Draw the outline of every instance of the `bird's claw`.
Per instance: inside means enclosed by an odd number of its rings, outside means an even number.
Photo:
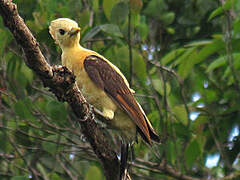
[[[90,119],[91,120],[93,120],[95,117],[94,113],[93,106],[87,103],[84,104],[87,106],[88,106],[88,111],[84,117],[82,119],[78,119],[79,122],[84,122]]]

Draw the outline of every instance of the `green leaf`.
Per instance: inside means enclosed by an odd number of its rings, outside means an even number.
[[[16,70],[18,66],[19,68],[19,62],[14,59],[13,57],[13,53],[9,51],[9,53],[8,51],[5,55],[5,59],[7,63],[7,73],[9,74],[10,78],[13,78],[15,74],[15,70]]]
[[[185,60],[184,58],[184,62],[183,60],[182,63],[179,65],[178,70],[179,75],[184,79],[191,73],[195,64],[195,59],[194,59],[197,55],[197,51],[195,50],[193,51],[192,52],[192,53],[187,56]]]
[[[174,60],[185,51],[185,48],[178,48],[180,49],[173,50],[168,53],[162,58],[161,58],[160,62],[161,60],[161,64],[165,65],[169,63]]]
[[[60,138],[58,135],[51,135],[46,138],[48,140],[50,141],[43,141],[42,143],[42,146],[44,150],[52,155],[56,154],[57,152],[62,150],[63,148],[64,147],[57,143],[65,143],[66,141],[65,137],[61,136]],[[52,142],[48,142],[51,141],[54,141]]]
[[[85,34],[82,40],[82,42],[85,42],[91,39],[97,34],[101,31],[101,26],[96,26],[93,28]]]
[[[103,176],[102,173],[99,168],[95,166],[91,166],[88,170],[86,174],[84,179],[87,180],[94,180],[92,179],[97,180],[102,180],[103,177],[101,176]]]
[[[208,73],[216,69],[217,68],[219,68],[221,66],[226,65],[226,56],[221,56],[223,57],[218,58],[211,63],[208,67],[206,71]]]
[[[235,5],[233,4],[237,1],[235,0],[229,0],[225,1],[225,2],[223,6],[223,9],[226,11],[230,9]]]
[[[103,8],[105,15],[109,21],[111,18],[111,13],[112,9],[114,6],[118,1],[119,0],[103,0]]]
[[[18,124],[18,128],[14,131],[15,138],[15,142],[16,140],[17,144],[20,144],[26,146],[30,146],[32,143],[29,136],[28,137],[29,133],[29,126],[25,125],[27,124],[21,125]]]
[[[181,123],[173,123],[173,126],[175,129],[177,137],[185,139],[186,142],[190,137],[191,136],[190,131],[186,126]]]
[[[174,21],[175,17],[175,13],[173,12],[168,12],[166,13],[165,13],[160,16],[160,21],[161,19],[162,23],[166,25],[166,26],[169,25]]]
[[[176,119],[181,121],[181,123],[184,123],[182,124],[187,125],[188,123],[188,116],[184,105],[177,105],[179,106],[174,106],[172,109],[172,110],[175,115]]]
[[[29,104],[26,103],[28,102],[27,99],[24,103],[24,100],[21,100],[17,101],[14,105],[14,110],[17,115],[21,118],[26,120],[30,120],[35,119],[30,110],[31,103],[29,101]]]
[[[41,163],[37,163],[36,167],[37,165],[37,168],[43,177],[47,177],[48,176],[46,170],[42,164]]]
[[[171,165],[174,165],[176,160],[176,151],[175,146],[173,142],[174,141],[167,141],[166,147],[167,151],[166,150],[167,156],[167,160],[170,161]]]
[[[134,27],[138,26],[139,25],[141,20],[141,16],[139,14],[133,15],[132,13],[131,20],[131,26]],[[127,30],[127,23],[126,22],[129,22],[127,21],[129,20],[125,21],[125,23],[126,24],[121,24],[121,28],[122,26],[125,31]]]
[[[99,0],[93,0],[92,4],[94,12],[97,12],[99,8]]]
[[[56,166],[56,155],[55,153],[53,157],[52,155],[48,153],[44,153],[44,155],[40,157],[38,162],[37,165],[38,170],[40,171],[42,175],[45,174],[48,176],[49,175],[51,177],[51,175],[47,174],[46,170],[49,169],[54,169],[54,172],[57,173],[62,174],[64,173],[64,169],[60,166]],[[64,149],[62,148],[60,151],[61,151]],[[53,178],[49,178],[49,179],[53,180],[51,179]],[[44,151],[43,147],[42,150]]]
[[[81,28],[85,28],[84,27],[89,25],[90,13],[90,11],[88,10],[86,10],[82,12],[79,17],[80,21],[79,20],[79,25]]]
[[[233,61],[234,59],[233,64],[235,69],[239,70],[240,68],[240,53],[233,53],[232,55],[233,57]],[[224,79],[232,75],[232,72],[230,67],[228,66],[225,71],[222,77],[222,79]],[[225,58],[227,58],[226,56]]]
[[[155,79],[152,79],[154,89],[156,89],[163,97],[164,95],[164,85],[161,79],[153,78]],[[165,82],[166,88],[166,95],[168,96],[170,94],[171,88],[170,84],[167,82]]]
[[[167,27],[166,30],[169,34],[175,34],[175,29],[171,27]]]
[[[193,164],[200,155],[201,151],[198,143],[196,139],[189,143],[186,149],[184,155],[185,153],[185,156],[186,162],[189,168],[192,167]]]
[[[145,83],[147,74],[146,71],[146,65],[144,60],[142,56],[135,50],[133,50],[133,65],[134,71],[136,75],[141,82],[144,83]]]
[[[101,25],[100,28],[102,31],[107,33],[113,36],[119,37],[123,37],[123,35],[120,30],[118,26],[113,24],[103,24],[105,25]]]
[[[150,16],[153,16],[159,18],[163,12],[165,12],[167,9],[167,5],[164,0],[151,0],[147,5],[147,6],[144,11],[144,13]]]
[[[233,26],[234,28],[234,34],[239,34],[240,32],[240,19],[236,19],[234,22]]]
[[[190,47],[203,46],[209,44],[213,43],[212,42],[212,40],[200,40],[198,41],[194,41],[189,43],[184,46],[185,47]]]
[[[12,36],[8,35],[8,32],[3,30],[4,29],[0,29],[0,43],[1,41],[0,46],[0,55],[2,56],[6,46],[7,46],[8,42],[10,42],[10,41],[12,38]],[[0,60],[1,62],[1,57]]]
[[[206,89],[205,92],[205,98],[208,104],[209,104],[217,100],[218,99],[217,92],[213,89]]]
[[[22,176],[15,176],[10,179],[11,180],[29,180],[29,178]]]
[[[149,33],[149,29],[147,25],[148,24],[142,23],[140,24],[136,27],[137,31],[138,32],[140,36],[143,41],[146,40]]]
[[[47,109],[48,113],[52,120],[54,120],[54,121],[59,123],[60,122],[65,122],[67,117],[67,111],[65,107],[64,103],[54,100],[52,101],[50,101],[47,105]]]
[[[19,72],[18,71],[17,79],[20,85],[24,88],[26,88],[27,84],[32,84],[32,83],[34,76],[34,75],[31,69],[24,64],[23,63]]]
[[[146,21],[146,17],[144,16],[140,16],[140,19],[138,24],[136,24],[136,29],[139,34],[141,37],[141,38],[143,41],[146,40],[147,37],[149,33],[149,29],[147,24]]]
[[[180,63],[180,65],[178,68],[178,72],[179,74],[183,79],[187,77],[192,70],[195,64],[201,63],[203,61],[207,59],[207,57],[213,54],[219,52],[222,48],[223,50],[225,45],[224,43],[221,39],[217,39],[212,42],[213,43],[208,44],[202,48],[199,52],[196,51],[196,47],[192,48],[191,48],[186,52],[179,58],[177,59],[175,63]]]
[[[197,118],[192,124],[192,128],[194,131],[195,132],[199,131],[199,128],[201,132],[202,131],[201,126],[208,122],[209,118],[207,115],[202,115],[201,113]]]
[[[210,15],[208,19],[208,21],[212,20],[213,18],[219,15],[223,14],[224,11],[222,7],[219,7],[213,11]]]
[[[128,14],[128,5],[126,3],[122,2],[119,3],[118,3],[112,8],[111,15],[111,22],[114,23],[119,24],[119,25],[124,23],[126,21]]]
[[[208,21],[212,20],[213,18],[219,15],[223,14],[223,12],[228,10],[233,7],[234,3],[234,0],[229,0],[225,1],[225,2],[223,6],[218,8],[211,13],[208,19]]]
[[[47,104],[51,101],[53,100],[49,98],[48,100],[48,98],[40,97],[34,102],[34,106],[36,106],[40,111],[44,113],[48,113]]]
[[[183,61],[187,61],[185,60],[197,49],[194,47],[186,49],[184,49],[180,50],[184,52],[185,53],[179,53],[182,55],[176,59],[173,64],[173,66],[175,66],[183,62]]]
[[[208,44],[200,50],[196,57],[192,60],[194,60],[194,64],[200,63],[201,62],[207,58],[209,56],[215,53],[220,51],[220,50],[225,48],[225,44],[221,39],[217,39],[212,42],[213,43]]]
[[[111,49],[112,50],[107,53],[109,58],[111,58],[111,62],[117,66],[125,76],[128,80],[129,78],[129,71],[130,73],[129,65],[129,51],[127,46],[121,46],[120,48],[116,47]]]
[[[54,173],[53,172],[50,176],[50,179],[53,180],[65,180],[58,175],[59,174]]]
[[[160,128],[161,126],[161,121],[159,121],[160,117],[159,115],[159,111],[157,110],[153,110],[152,112],[147,115],[148,119],[150,119],[153,126],[157,133]]]
[[[10,152],[10,151],[12,147],[10,143],[11,142],[4,140],[6,141],[2,141],[0,144],[0,151],[6,153]],[[0,135],[0,139],[8,139],[8,134],[5,130],[4,132],[1,128]],[[4,120],[2,122],[6,120],[8,121],[14,121],[9,119],[8,119],[4,117],[0,117],[3,118],[0,120]],[[9,122],[8,123],[8,128],[9,126]],[[16,128],[11,128],[14,129]]]

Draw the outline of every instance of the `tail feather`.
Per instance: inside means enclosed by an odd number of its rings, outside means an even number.
[[[122,143],[121,146],[121,153],[120,168],[120,180],[123,180],[127,178],[125,178],[126,174],[125,172],[127,169],[128,153],[129,151],[128,152],[129,145],[124,143]]]
[[[155,141],[156,142],[160,143],[161,141],[160,137],[158,136],[154,130],[153,128],[152,130],[151,126],[150,128],[147,122],[148,128],[150,135],[151,140]]]
[[[145,121],[147,125],[148,130],[150,138],[150,141],[148,138],[141,130],[140,128],[137,128],[137,130],[146,143],[149,143],[147,144],[152,145],[151,139],[152,140],[156,142],[160,143],[161,141],[160,137],[159,137],[153,128],[150,121],[148,119],[140,104],[137,102],[138,105],[145,119]]]
[[[150,139],[158,143],[162,142],[161,141],[160,137],[158,136],[150,124],[148,123],[149,121],[147,120],[147,125],[150,137]],[[141,129],[137,127],[137,131],[146,143],[150,145],[151,147],[152,143],[152,142],[148,140],[148,139],[145,135],[141,130]],[[146,116],[145,117],[146,119]]]

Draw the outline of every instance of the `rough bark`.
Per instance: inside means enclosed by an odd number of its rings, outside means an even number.
[[[63,101],[67,101],[73,110],[76,115],[79,119],[84,119],[84,121],[80,121],[82,133],[86,136],[93,150],[100,160],[103,166],[105,175],[108,180],[118,179],[119,175],[119,162],[115,152],[108,142],[103,133],[98,126],[94,120],[94,116],[93,112],[91,108],[82,95],[75,83],[75,78],[73,74],[65,67],[51,67],[46,61],[39,48],[39,44],[34,37],[18,13],[16,4],[13,3],[9,0],[0,0],[0,13],[3,19],[5,25],[12,33],[17,42],[22,48],[24,52],[25,56],[25,61],[26,65],[34,71],[40,78],[43,82],[44,86],[48,87],[56,96],[59,100]]]

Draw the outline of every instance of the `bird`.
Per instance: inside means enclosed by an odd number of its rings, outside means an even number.
[[[59,45],[62,51],[61,58],[62,64],[72,71],[76,78],[76,83],[86,99],[94,108],[98,109],[107,120],[109,128],[117,130],[120,134],[123,140],[123,144],[130,144],[136,141],[137,132],[147,144],[151,146],[153,141],[160,142],[160,138],[152,126],[141,106],[134,97],[134,90],[131,89],[127,80],[118,67],[117,67],[106,58],[95,51],[85,48],[80,45],[80,32],[81,30],[76,21],[66,18],[59,18],[50,22],[49,32],[57,45]]]

